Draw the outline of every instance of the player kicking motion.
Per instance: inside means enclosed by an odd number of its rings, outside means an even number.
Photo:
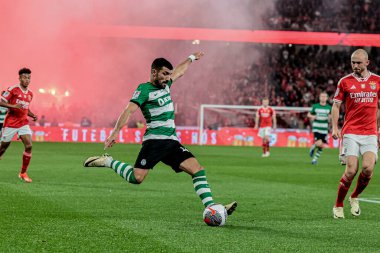
[[[19,78],[20,84],[8,88],[2,95],[0,102],[0,106],[7,107],[9,111],[8,112],[4,122],[4,127],[2,134],[0,148],[0,161],[9,146],[14,135],[17,133],[24,145],[24,149],[21,172],[19,174],[19,178],[25,182],[31,183],[32,179],[28,176],[27,171],[32,155],[32,135],[27,116],[31,117],[35,121],[38,119],[36,115],[30,111],[29,106],[33,97],[33,93],[28,88],[30,83],[31,73],[30,69],[24,68],[19,71]]]
[[[272,130],[272,125],[274,130],[275,128],[276,130],[276,114],[274,109],[269,106],[269,99],[267,98],[263,98],[262,101],[262,107],[258,109],[256,113],[255,122],[255,129],[259,128],[258,137],[259,135],[262,139],[262,144],[263,152],[262,157],[269,157],[270,155],[270,137]]]
[[[325,92],[321,92],[319,96],[319,102],[313,105],[311,110],[307,115],[312,121],[312,130],[314,137],[314,143],[311,148],[309,153],[312,158],[312,163],[314,166],[317,162],[322,153],[324,145],[327,144],[327,140],[329,125],[331,114],[331,106],[327,102],[328,98],[328,94]]]
[[[184,171],[192,176],[192,180],[196,193],[200,198],[205,207],[214,204],[214,202],[210,188],[207,181],[205,171],[191,152],[179,143],[174,122],[174,108],[170,93],[172,84],[185,73],[192,62],[199,59],[203,56],[203,52],[198,52],[191,55],[174,69],[171,63],[163,58],[158,58],[154,60],[151,66],[150,82],[140,84],[134,93],[129,103],[120,115],[111,134],[105,141],[105,148],[112,147],[115,143],[121,129],[126,126],[129,118],[139,107],[145,117],[147,128],[143,138],[142,147],[136,160],[134,166],[126,163],[115,160],[110,156],[106,154],[102,156],[88,157],[84,163],[84,167],[107,167],[111,168],[128,182],[134,184],[140,184],[155,165],[161,161],[170,166],[176,173]],[[226,206],[228,215],[231,215],[238,203],[234,201]]]
[[[380,91],[380,77],[368,71],[367,67],[369,63],[367,51],[358,48],[351,56],[351,64],[353,73],[344,77],[339,81],[334,98],[334,103],[332,107],[332,137],[335,139],[343,138],[342,143],[346,159],[346,168],[344,173],[340,180],[335,206],[333,208],[333,218],[344,218],[343,203],[352,182],[358,171],[359,161],[359,157],[362,156],[362,170],[358,177],[357,184],[349,199],[351,207],[351,215],[358,216],[362,213],[359,204],[358,197],[367,186],[372,176],[375,164],[377,160],[378,156],[377,116]],[[338,127],[339,110],[342,102],[346,104],[346,113],[343,127],[340,133]]]

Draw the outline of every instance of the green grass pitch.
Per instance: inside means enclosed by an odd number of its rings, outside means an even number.
[[[345,220],[334,220],[331,215],[340,177],[344,169],[337,161],[337,150],[325,150],[317,166],[311,166],[307,148],[271,148],[271,158],[261,158],[261,148],[243,147],[208,147],[188,146],[206,170],[215,201],[225,203],[235,200],[239,203],[237,211],[230,217],[224,227],[208,227],[202,220],[203,207],[193,188],[190,176],[184,173],[176,174],[164,164],[157,165],[142,184],[137,186],[129,184],[108,168],[83,168],[82,163],[85,157],[103,152],[102,144],[35,143],[29,174],[33,180],[32,184],[24,184],[17,178],[23,150],[22,144],[14,142],[0,162],[0,252],[376,252],[380,252],[380,204],[361,202],[362,214],[360,218],[353,218],[349,212],[349,205],[346,201]],[[115,158],[133,163],[141,146],[120,144],[107,151]],[[380,200],[380,173],[376,169],[372,181],[361,197]],[[351,186],[350,193],[357,181]]]

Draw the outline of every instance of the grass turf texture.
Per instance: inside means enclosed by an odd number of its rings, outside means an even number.
[[[202,220],[203,207],[193,188],[190,176],[184,173],[176,174],[167,166],[160,164],[149,174],[143,184],[136,186],[127,183],[110,169],[100,168],[85,169],[81,166],[85,157],[103,153],[102,144],[35,143],[29,174],[33,180],[32,184],[22,183],[17,177],[21,163],[22,143],[13,143],[1,161],[0,192],[0,252],[374,252],[380,250],[379,237],[380,205],[361,202],[362,216],[354,219],[349,212],[349,205],[346,200],[346,220],[333,220],[332,209],[336,195],[339,180],[344,168],[338,164],[337,150],[325,150],[317,166],[311,166],[307,148],[271,148],[271,158],[261,158],[261,148],[243,147],[208,147],[188,146],[206,169],[208,178],[215,200],[224,204],[236,199],[239,203],[237,211],[230,217],[224,227],[208,227]],[[108,151],[114,158],[134,163],[140,145],[117,145]],[[361,197],[366,198],[379,198],[380,174],[377,170],[369,186]],[[356,180],[350,190],[355,186]]]

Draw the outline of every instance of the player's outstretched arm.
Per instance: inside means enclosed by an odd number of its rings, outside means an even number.
[[[138,105],[132,102],[130,102],[120,115],[110,136],[106,139],[104,149],[111,147],[115,144],[119,133],[124,126],[127,125],[129,118],[139,107]]]
[[[202,52],[196,52],[191,55],[178,65],[175,68],[171,76],[171,78],[173,82],[177,80],[179,77],[183,76],[192,62],[196,60],[198,60],[205,54]]]
[[[331,117],[332,115],[332,136],[334,139],[338,139],[341,138],[341,134],[339,131],[338,126],[339,114],[341,103],[337,102],[334,102],[332,108]]]

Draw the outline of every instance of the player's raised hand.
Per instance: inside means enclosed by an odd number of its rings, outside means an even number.
[[[116,140],[118,133],[114,131],[106,140],[104,146],[104,150],[106,150],[108,148],[112,147],[116,142]]]
[[[199,60],[204,54],[204,52],[196,52],[192,54],[195,56],[195,60]]]

